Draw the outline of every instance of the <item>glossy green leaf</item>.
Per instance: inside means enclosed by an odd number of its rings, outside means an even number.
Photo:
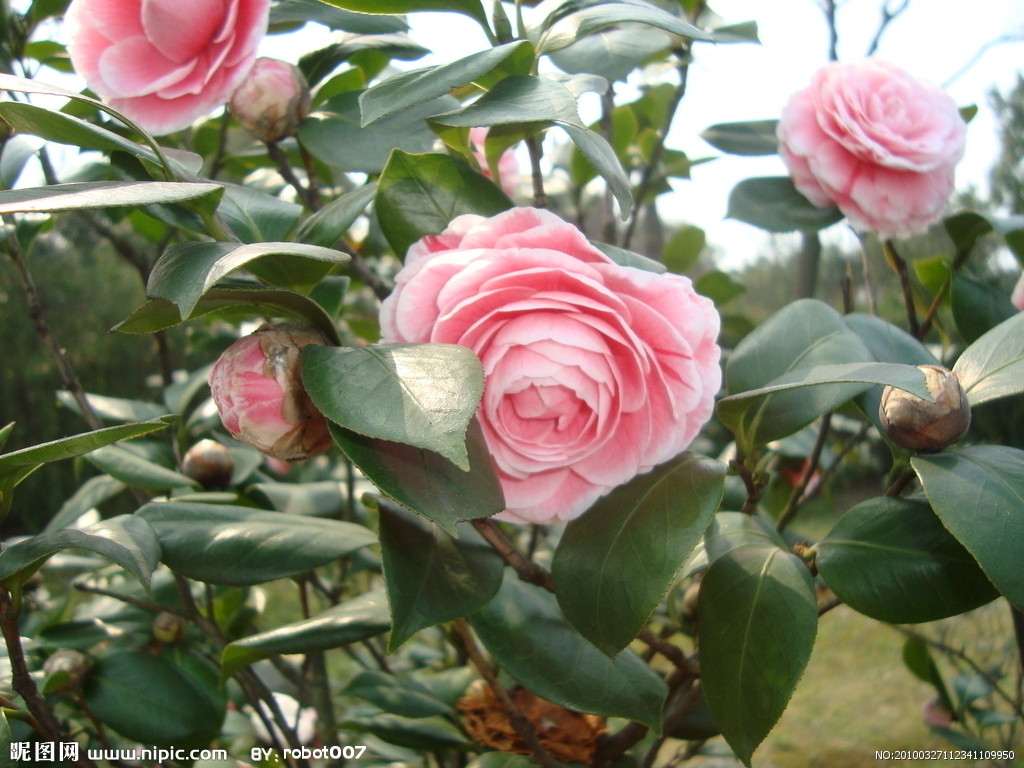
[[[497,83],[492,89],[468,106],[432,116],[430,121],[450,126],[465,127],[542,123],[555,122],[586,129],[578,114],[576,97],[573,92],[563,84],[552,79],[530,75],[512,75]]]
[[[736,548],[752,546],[762,548],[771,547],[786,548],[786,542],[773,526],[767,521],[757,516],[737,512],[721,511],[714,515],[704,535],[703,539],[694,549],[680,574],[686,577],[706,568],[715,560]]]
[[[525,41],[516,41],[470,55],[447,64],[399,73],[364,91],[359,97],[362,126],[367,126],[379,119],[416,105],[435,99],[472,82],[492,70],[520,48],[530,44]]]
[[[728,201],[727,217],[739,220],[770,232],[819,231],[843,219],[843,214],[835,207],[819,207],[814,205],[798,192],[789,177],[762,177],[743,180],[733,188]]]
[[[126,488],[124,484],[108,475],[99,475],[89,479],[64,502],[58,512],[47,524],[44,530],[48,532],[56,531],[69,526],[88,512],[118,494]]]
[[[971,406],[1024,392],[1024,311],[1001,323],[978,339],[962,353],[953,368],[966,394]]]
[[[451,708],[428,688],[409,676],[401,676],[383,673],[371,670],[362,670],[341,691],[342,695],[355,697],[369,702],[384,711],[404,717],[417,718],[451,714]]]
[[[210,663],[181,651],[157,654],[133,650],[110,653],[98,660],[92,668],[83,692],[85,702],[98,720],[127,739],[147,745],[181,748],[197,748],[205,746],[218,735],[226,712],[227,695],[220,686],[217,671]]]
[[[269,243],[285,240],[296,225],[302,213],[302,207],[295,203],[284,200],[254,188],[240,185],[224,184],[225,193],[218,210],[225,222],[243,243]]]
[[[368,438],[332,424],[331,431],[335,441],[346,455],[382,492],[435,523],[451,536],[459,535],[456,526],[459,521],[488,517],[504,510],[504,497],[479,425],[474,420],[467,433],[466,444],[469,460],[469,471],[464,471],[439,454],[400,443]]]
[[[111,397],[86,392],[85,397],[96,416],[101,419],[109,421],[126,422],[140,422],[159,418],[168,412],[164,406],[155,403],[125,398]],[[64,406],[77,413],[81,412],[78,402],[69,390],[59,390],[56,394],[59,402]]]
[[[304,572],[377,542],[373,533],[359,525],[331,520],[224,505],[178,502],[151,502],[136,512],[154,528],[161,545],[163,562],[186,577],[215,584],[242,586],[257,584]]]
[[[392,59],[415,61],[430,52],[407,35],[399,33],[384,34],[346,35],[338,42],[303,55],[297,64],[311,86],[316,86],[325,78],[332,74],[342,63],[349,62],[354,64],[371,52],[386,61]]]
[[[602,135],[594,131],[568,123],[559,123],[559,127],[565,131],[576,146],[608,184],[618,202],[622,219],[628,218],[633,202],[632,191],[628,178],[613,149]]]
[[[408,22],[400,16],[376,15],[347,11],[319,0],[277,0],[270,9],[270,25],[271,31],[282,25],[301,26],[309,22],[315,22],[323,25],[332,30],[341,30],[363,34],[383,34],[408,30]]]
[[[379,529],[384,576],[391,609],[392,629],[388,649],[391,654],[421,629],[468,615],[489,601],[500,588],[504,564],[491,547],[467,523],[458,525],[458,539],[450,536],[434,524],[395,505],[382,503],[379,510]]]
[[[396,149],[391,155],[380,177],[375,205],[382,230],[397,255],[403,259],[409,246],[425,235],[441,234],[456,216],[468,213],[490,216],[511,208],[511,201],[495,184],[463,162],[447,155],[439,154],[414,155]]]
[[[915,456],[911,462],[924,488],[924,492],[942,523],[972,555],[998,590],[1019,610],[1024,610],[1024,570],[1019,566],[1024,560],[1024,451],[1006,446],[976,445],[940,454]]]
[[[952,275],[952,283],[950,299],[954,320],[958,329],[968,344],[973,342],[1004,321],[1015,316],[1019,310],[1011,303],[1009,295],[1003,291],[954,271]]]
[[[740,547],[716,559],[703,576],[699,596],[699,646],[701,654],[701,679],[711,712],[725,739],[742,762],[749,767],[752,754],[781,716],[808,662],[813,647],[818,617],[813,583],[805,565],[795,556],[776,548]]]
[[[836,311],[818,300],[804,299],[789,304],[744,338],[730,356],[725,369],[726,391],[737,400],[726,399],[719,407],[719,415],[734,432],[742,447],[748,450],[756,446],[797,431],[814,419],[865,389],[864,383],[804,387],[798,382],[802,370],[817,366],[873,362],[873,356]],[[752,395],[748,394],[772,384],[781,377],[791,373],[798,378],[792,391],[778,391]]]
[[[975,212],[965,211],[948,217],[942,223],[944,228],[956,247],[958,253],[970,253],[977,241],[983,237],[993,232],[993,227],[989,220]]]
[[[420,718],[409,718],[389,713],[374,713],[343,720],[337,725],[348,734],[366,732],[387,743],[422,753],[447,751],[454,747],[465,748],[469,745],[463,731],[449,720],[440,717]]]
[[[230,676],[243,667],[268,656],[278,654],[297,654],[328,650],[364,640],[386,632],[390,626],[388,606],[383,590],[374,590],[330,608],[320,614],[237,640],[227,645],[222,654],[223,676]]]
[[[684,21],[679,17],[650,4],[626,1],[611,2],[588,6],[567,14],[553,14],[554,19],[545,24],[537,44],[538,53],[546,54],[566,47],[578,40],[601,30],[624,23],[638,23],[655,27],[686,38],[698,40],[712,40],[711,35]]]
[[[420,11],[451,11],[464,14],[476,20],[486,27],[487,23],[487,16],[479,0],[324,0],[331,5],[353,11],[370,14],[402,14]]]
[[[185,475],[156,463],[120,446],[106,446],[86,455],[87,459],[102,471],[129,486],[152,491],[166,491],[174,488],[189,487],[199,489],[199,483]]]
[[[394,148],[411,153],[426,153],[432,150],[436,138],[423,120],[429,116],[458,107],[458,101],[453,97],[447,96],[420,104],[379,120],[372,126],[364,128],[360,126],[359,93],[348,90],[332,98],[318,111],[313,113],[305,120],[299,133],[299,138],[306,149],[322,162],[348,172],[380,173]]]
[[[661,712],[667,689],[660,677],[628,648],[611,659],[585,640],[564,618],[553,595],[538,587],[521,582],[513,573],[506,573],[503,585],[494,599],[480,611],[470,616],[469,620],[481,641],[506,673],[532,692],[557,704],[584,712],[639,721],[659,732],[661,725]]]
[[[332,248],[365,210],[376,194],[376,183],[368,183],[342,195],[326,205],[303,222],[296,231],[295,239],[299,242]]]
[[[223,186],[211,183],[98,181],[61,184],[39,187],[0,191],[0,214],[50,212],[126,206],[141,206],[162,203],[172,203],[209,197],[211,201],[208,205],[212,210],[223,191]]]
[[[183,317],[176,304],[167,299],[155,299],[149,301],[112,329],[124,333],[152,333],[210,313],[230,313],[235,319],[276,317],[303,320],[315,326],[336,343],[340,342],[337,330],[330,316],[313,300],[299,293],[253,285],[222,285],[209,289],[196,303],[192,311]]]
[[[287,254],[336,264],[345,263],[350,259],[347,255],[335,250],[297,243],[263,243],[245,244],[218,242],[183,242],[172,246],[165,251],[151,272],[146,292],[153,299],[166,299],[175,303],[183,316],[191,316],[203,294],[232,272],[261,257],[276,254]]]
[[[629,74],[651,56],[669,47],[673,41],[669,34],[651,29],[648,25],[625,23],[603,29],[580,39],[570,45],[552,53],[550,57],[560,69],[572,73],[586,72],[602,76],[610,82],[618,80],[625,81]]]
[[[439,453],[465,471],[469,466],[465,444],[467,428],[477,409],[483,390],[483,375],[479,360],[469,348],[456,345],[428,344],[377,344],[351,348],[311,346],[302,351],[302,379],[313,403],[327,418],[346,429],[368,437],[401,443]]]
[[[700,135],[704,140],[720,151],[735,155],[748,156],[761,156],[777,154],[778,142],[776,135],[778,120],[758,120],[715,124],[704,130]]]
[[[912,623],[936,620],[963,613],[995,599],[997,592],[968,552],[945,528],[927,503],[921,501],[883,497],[866,501],[847,511],[826,537],[815,545],[818,552],[816,564],[825,582],[843,602],[860,612],[878,620],[894,623]]]
[[[42,533],[8,546],[0,554],[0,579],[8,589],[16,588],[41,567],[45,561],[58,552],[69,549],[83,549],[103,556],[130,572],[147,588],[160,556],[160,548],[153,531],[145,521],[130,515],[120,515],[81,529],[70,528]]]
[[[594,504],[585,514],[568,524],[554,555],[552,574],[561,611],[579,632],[604,653],[613,656],[629,644],[657,606],[684,561],[701,538],[722,497],[726,467],[722,463],[695,454],[685,453],[612,491]]]

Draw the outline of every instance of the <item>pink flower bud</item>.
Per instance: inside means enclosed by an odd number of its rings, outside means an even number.
[[[325,452],[331,443],[326,420],[315,408],[302,385],[299,366],[301,349],[310,344],[327,344],[328,340],[319,330],[301,323],[287,323],[276,326],[267,326],[235,342],[223,354],[210,372],[209,381],[213,398],[225,427],[234,437],[272,457],[289,461],[305,459]]]
[[[514,197],[518,189],[520,177],[520,172],[518,162],[513,151],[509,149],[502,154],[498,163],[498,183],[507,196]],[[470,140],[474,146],[474,155],[484,175],[489,178],[493,178],[489,168],[484,148],[484,144],[489,131],[488,127],[475,127],[470,130]]]
[[[232,94],[229,105],[230,111],[246,130],[261,141],[269,144],[295,134],[310,108],[310,93],[306,80],[298,68],[284,61],[263,57],[257,59],[245,80]]]

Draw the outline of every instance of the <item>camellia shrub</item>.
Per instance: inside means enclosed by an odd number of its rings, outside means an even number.
[[[78,765],[173,765],[674,766],[709,754],[757,765],[757,750],[785,710],[810,658],[818,626],[837,606],[904,629],[906,665],[936,691],[924,718],[954,748],[1006,766],[1022,715],[1019,668],[950,681],[936,659],[951,648],[909,628],[1001,601],[1024,650],[1024,435],[998,407],[1024,395],[1024,299],[968,274],[999,244],[1024,261],[1021,221],[948,207],[971,111],[894,65],[871,59],[825,65],[769,120],[711,125],[702,136],[725,154],[780,155],[791,176],[746,179],[733,190],[729,214],[770,232],[794,232],[820,248],[819,230],[848,225],[892,267],[872,282],[847,279],[842,306],[796,295],[758,325],[743,315],[735,279],[713,267],[694,226],[656,246],[656,199],[697,162],[666,143],[691,62],[704,45],[757,42],[755,24],[719,21],[701,2],[421,0],[194,0],[35,0],[16,12],[4,5],[0,169],[4,253],[65,388],[56,396],[83,419],[79,434],[32,438],[14,420],[0,430],[0,467],[0,512],[9,519],[0,553],[0,618],[10,666],[0,682],[2,758]],[[126,307],[114,332],[156,341],[162,372],[117,360],[118,375],[146,381],[152,398],[115,398],[79,378],[32,280],[43,245],[77,257],[71,224],[142,276],[146,299]],[[409,36],[409,16],[428,9],[470,17],[491,46],[445,63],[412,68],[428,50]],[[334,30],[335,40],[288,63],[256,55],[263,40],[309,22]],[[57,509],[36,503],[21,482],[73,463],[80,488]],[[206,365],[186,369],[172,339],[206,355]],[[603,106],[588,124],[578,102],[586,93]],[[621,86],[644,66],[649,75],[638,88]],[[3,377],[20,374],[8,355]]]

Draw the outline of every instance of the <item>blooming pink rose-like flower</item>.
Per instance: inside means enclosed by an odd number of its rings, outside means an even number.
[[[309,87],[305,78],[299,68],[282,60],[262,56],[256,60],[243,82],[233,93],[229,102],[230,111],[248,132],[267,144],[295,134],[308,113],[311,99]]]
[[[515,208],[489,218],[469,214],[457,217],[442,234],[423,238],[410,248],[392,294],[382,303],[381,326],[385,341],[455,343],[471,348],[483,363],[485,386],[478,417],[502,484],[507,506],[500,518],[516,522],[551,523],[573,519],[609,490],[677,455],[688,446],[711,415],[721,379],[717,341],[720,319],[710,299],[696,295],[688,278],[619,266],[591,245],[579,230],[543,209]]]
[[[514,197],[519,187],[520,173],[519,165],[514,152],[510,149],[502,153],[498,165],[498,184],[507,196]],[[484,145],[489,129],[485,127],[475,127],[470,129],[470,140],[475,147],[474,154],[483,174],[489,178],[494,178],[489,168],[484,150]]]
[[[897,66],[870,58],[856,63],[829,63],[815,74],[810,85],[792,96],[784,108],[778,127],[779,151],[799,191],[817,206],[837,205],[855,229],[877,231],[884,239],[920,232],[943,216],[954,181],[954,169],[964,152],[966,127],[954,101],[936,86],[916,80]]]
[[[266,32],[270,0],[73,0],[65,17],[70,41],[68,48],[73,65],[101,99],[155,135],[167,134],[188,127],[193,121],[225,103],[247,73],[255,60],[256,48]]]
[[[1024,311],[1024,273],[1022,273],[1011,294],[1011,301],[1016,308],[1021,311]]]
[[[332,444],[326,420],[311,402],[301,382],[299,367],[301,349],[310,344],[328,344],[327,338],[315,328],[299,323],[286,323],[271,327],[265,327],[233,343],[221,356],[210,372],[209,379],[212,395],[224,426],[235,438],[274,458],[289,461],[301,460],[323,453]]]

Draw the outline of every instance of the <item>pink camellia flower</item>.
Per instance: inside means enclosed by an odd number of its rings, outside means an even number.
[[[777,129],[780,155],[788,167],[797,189],[816,206],[837,205],[855,229],[877,231],[884,239],[921,232],[944,215],[954,180],[954,167],[964,154],[966,125],[952,99],[937,87],[917,80],[894,65],[871,59],[853,63],[832,63],[816,72],[809,87],[794,94],[785,106]]]
[[[209,373],[209,382],[213,398],[225,427],[235,438],[274,458],[289,461],[305,459],[325,452],[331,443],[326,420],[313,405],[301,382],[299,367],[301,349],[310,344],[328,344],[327,338],[315,328],[300,323],[286,323],[271,327],[265,327],[235,342],[221,356]]]
[[[101,99],[155,135],[167,134],[188,127],[193,121],[225,103],[253,65],[256,48],[266,32],[270,0],[73,0],[66,15],[69,42],[68,49],[73,65]]]
[[[410,248],[392,294],[382,303],[381,326],[385,341],[455,343],[471,348],[482,361],[486,379],[478,417],[503,486],[507,506],[501,518],[513,522],[552,523],[576,518],[602,494],[684,451],[710,416],[721,378],[717,340],[720,320],[711,301],[696,294],[688,278],[619,266],[590,244],[579,230],[543,209],[516,208],[488,218],[470,214],[457,217],[441,235],[425,237]]]
[[[514,197],[519,187],[520,173],[519,164],[513,151],[509,149],[501,155],[498,165],[498,184],[508,197]],[[484,145],[489,129],[485,127],[475,127],[470,129],[470,140],[475,147],[474,155],[484,175],[490,178],[494,178],[489,168],[484,149]]]
[[[260,140],[269,144],[295,134],[308,113],[310,105],[310,94],[309,87],[301,71],[294,65],[277,59],[262,57],[257,59],[242,84],[234,91],[229,102],[230,111],[248,132]]]
[[[1021,311],[1024,311],[1024,273],[1022,273],[1011,295],[1011,301],[1016,308]]]

